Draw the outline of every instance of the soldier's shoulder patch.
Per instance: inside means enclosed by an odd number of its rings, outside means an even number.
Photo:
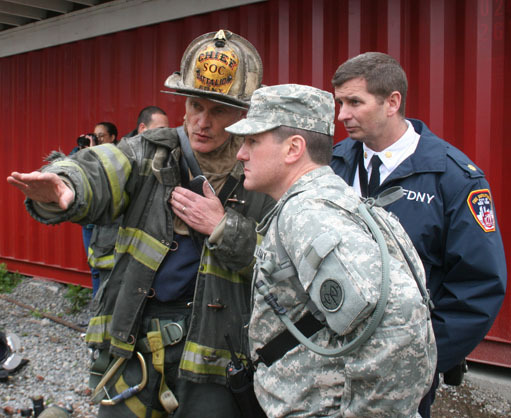
[[[321,302],[324,308],[329,312],[335,312],[339,310],[342,305],[344,301],[344,292],[342,287],[340,283],[333,279],[326,279],[321,285],[320,290],[320,294]]]
[[[489,189],[480,189],[472,191],[468,196],[467,203],[469,208],[476,221],[485,232],[490,232],[495,231],[495,219],[491,194]]]

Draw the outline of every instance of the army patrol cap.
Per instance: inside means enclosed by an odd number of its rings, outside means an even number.
[[[165,82],[165,86],[176,91],[163,91],[161,92],[187,96],[204,98],[242,109],[248,108],[252,93],[261,85],[263,73],[263,65],[259,54],[253,45],[242,37],[226,30],[220,30],[216,32],[211,32],[200,36],[191,42],[183,54],[180,71],[169,76]]]
[[[335,105],[333,95],[328,92],[309,86],[294,84],[286,84],[264,87],[256,90],[252,97],[247,117],[226,128],[227,132],[240,136],[253,135],[269,131],[280,126],[284,126],[311,131],[333,136],[334,132]]]

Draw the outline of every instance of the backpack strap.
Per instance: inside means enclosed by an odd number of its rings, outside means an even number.
[[[289,318],[286,309],[279,305],[277,299],[270,291],[268,283],[281,280],[285,277],[292,277],[291,281],[295,286],[299,284],[302,293],[306,293],[297,276],[296,269],[282,243],[278,232],[278,221],[283,205],[276,214],[276,246],[279,263],[267,261],[261,265],[261,270],[266,278],[255,283],[257,289],[297,341],[291,348],[300,343],[304,344],[307,348],[323,356],[334,357],[345,355],[355,350],[368,340],[380,323],[384,313],[390,291],[390,257],[384,237],[374,218],[369,206],[363,201],[358,207],[360,215],[369,228],[380,249],[382,264],[382,281],[380,291],[380,297],[372,314],[362,333],[338,349],[327,349],[311,342]],[[314,307],[311,312],[320,311],[309,297],[310,302]],[[263,351],[273,340],[260,350]]]
[[[417,271],[410,257],[397,237],[394,232],[393,229],[386,219],[375,213],[372,214],[385,225],[394,241],[398,246],[406,261],[423,299],[424,304],[428,307],[429,311],[432,311],[435,307],[433,301],[431,300],[429,292],[420,279]],[[375,199],[371,198],[366,200],[366,203],[372,207],[373,206],[384,207],[400,199],[403,195],[402,187],[398,186],[394,186],[384,191]]]
[[[256,350],[258,357],[254,363],[255,367],[261,362],[270,367],[273,363],[281,358],[289,351],[298,345],[300,343],[289,330],[285,330],[276,337],[270,341],[263,347]],[[303,333],[308,338],[310,337],[325,326],[325,324],[317,320],[309,311],[305,316],[300,319],[295,325],[299,331]]]
[[[202,174],[200,167],[194,155],[188,138],[184,130],[184,126],[180,126],[175,130],[177,131],[181,147],[182,153],[181,165],[184,171],[188,174],[188,169],[192,174],[193,177],[195,177]],[[188,175],[187,175],[184,178],[188,179]]]

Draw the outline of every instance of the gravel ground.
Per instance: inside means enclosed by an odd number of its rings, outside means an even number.
[[[28,310],[4,299],[0,299],[0,328],[5,332],[12,332],[20,338],[22,350],[20,355],[30,362],[11,377],[7,383],[0,382],[0,416],[7,416],[21,417],[19,411],[32,407],[32,397],[43,396],[46,405],[55,404],[67,407],[71,406],[74,411],[72,417],[88,418],[97,416],[97,408],[90,404],[88,382],[89,351],[84,341],[84,333],[49,319],[32,313]],[[25,279],[13,292],[4,296],[35,308],[40,312],[51,314],[58,318],[77,325],[86,323],[88,316],[88,308],[77,314],[70,314],[71,302],[62,296],[66,293],[66,286],[58,283],[31,279]]]
[[[21,355],[30,361],[27,365],[10,377],[8,382],[0,383],[0,417],[20,417],[20,411],[32,407],[32,397],[43,396],[46,405],[55,404],[72,408],[74,412],[70,415],[74,418],[89,418],[97,416],[97,408],[90,403],[90,391],[87,384],[88,378],[89,352],[84,342],[84,335],[81,331],[32,313],[27,309],[7,300],[0,298],[0,329],[14,333],[20,338],[22,348]],[[494,391],[482,389],[466,380],[460,387],[441,385],[437,393],[437,398],[432,411],[432,418],[482,418],[511,417],[511,402],[499,396]],[[11,293],[2,296],[35,308],[40,312],[47,313],[78,328],[87,321],[89,314],[87,308],[77,314],[70,314],[71,303],[63,296],[66,291],[66,286],[58,283],[27,278]]]
[[[437,391],[435,403],[433,405],[431,414],[433,418],[490,418],[511,417],[511,402],[508,401],[490,390],[486,390],[474,385],[466,380],[458,387],[448,386],[443,383]]]

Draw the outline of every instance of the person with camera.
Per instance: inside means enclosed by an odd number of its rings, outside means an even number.
[[[116,144],[118,143],[118,131],[116,125],[110,122],[99,122],[94,129],[94,133],[97,138],[97,145],[109,143]]]
[[[91,224],[84,225],[82,228],[82,237],[87,260],[91,271],[92,297],[94,298],[102,281],[104,281],[113,267],[113,263],[114,257],[113,253],[118,229],[122,218],[120,218],[110,224],[102,226]],[[94,133],[82,134],[77,139],[77,146],[73,149],[69,155],[71,155],[82,149],[95,146],[104,143],[110,143],[117,144],[117,139],[118,131],[116,125],[110,122],[100,122],[95,126]]]
[[[80,151],[62,164],[51,164],[31,173],[12,173],[8,180],[28,197],[27,210],[37,220],[48,225],[66,221],[105,224],[124,214],[117,238],[113,270],[96,295],[97,307],[88,327],[86,340],[95,350],[90,382],[93,389],[93,402],[100,402],[99,417],[119,418],[155,416],[227,418],[239,418],[240,412],[233,395],[226,386],[226,369],[230,356],[225,337],[228,333],[236,353],[246,353],[244,324],[250,313],[251,269],[257,237],[255,226],[275,203],[270,197],[243,189],[243,168],[235,158],[242,139],[225,132],[225,128],[244,117],[252,92],[261,85],[263,68],[259,54],[252,44],[240,36],[225,30],[203,34],[192,41],[183,55],[180,72],[173,73],[165,82],[171,93],[185,96],[186,121],[183,127],[148,130],[132,138],[125,138],[116,146],[105,144]],[[186,187],[197,183],[201,184],[196,193]]]
[[[105,282],[113,267],[114,261],[114,252],[115,244],[119,227],[122,221],[122,215],[111,223],[104,225],[88,225],[89,230],[89,239],[86,246],[87,258],[88,263],[91,269],[92,279],[92,297],[94,298],[102,282]],[[95,143],[98,145],[110,143],[114,145],[118,145],[118,131],[116,125],[111,122],[106,121],[97,123],[94,129]]]
[[[89,147],[98,145],[98,139],[95,133],[89,133],[87,134],[83,134],[78,137],[76,141],[77,144],[68,155],[72,155],[81,150]],[[94,228],[94,224],[82,225],[82,240],[86,257],[87,261],[89,257],[89,246]],[[91,274],[92,293],[92,297],[94,297],[100,284],[100,272],[88,262]],[[51,160],[55,157],[61,157],[55,153],[50,160]]]
[[[80,150],[81,150],[88,147],[97,145],[98,144],[98,140],[97,136],[93,133],[89,133],[87,134],[83,134],[78,137],[76,141],[76,145],[71,151],[68,155],[72,155]]]

